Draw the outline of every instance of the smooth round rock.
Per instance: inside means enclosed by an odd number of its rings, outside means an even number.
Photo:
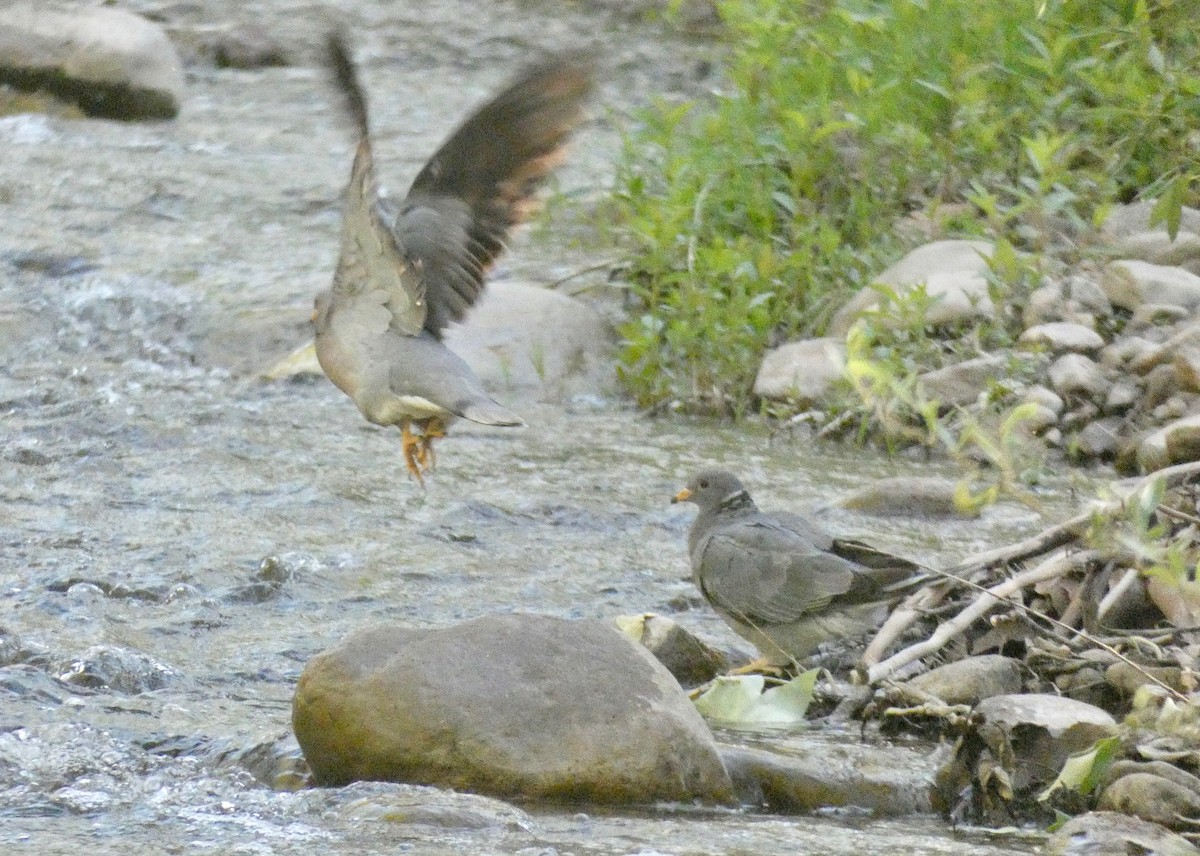
[[[1042,851],[1047,856],[1128,856],[1133,853],[1148,856],[1200,856],[1200,850],[1180,835],[1171,832],[1162,826],[1120,813],[1105,811],[1097,811],[1071,818],[1049,837]]]
[[[985,275],[994,246],[988,241],[946,240],[935,242],[916,248],[875,277],[875,281],[890,287],[900,294],[906,294],[923,283],[929,296],[941,298],[932,306],[927,322],[931,324],[947,324],[994,313],[994,306],[989,295]],[[843,337],[862,314],[878,304],[881,294],[870,288],[860,291],[835,313],[828,326],[830,335]]]
[[[760,366],[753,389],[755,395],[772,400],[791,400],[801,404],[821,403],[844,376],[846,363],[846,346],[844,340],[829,337],[796,341],[785,344],[766,353]]]
[[[482,618],[444,629],[418,631],[388,626],[359,632],[315,657],[302,672],[293,703],[294,732],[319,784],[336,785],[358,780],[383,780],[452,788],[496,796],[614,804],[686,801],[727,804],[734,800],[732,785],[710,731],[670,673],[648,652],[608,623],[517,614]]]
[[[1043,347],[1053,352],[1070,352],[1093,353],[1098,351],[1105,345],[1104,340],[1096,331],[1078,323],[1060,321],[1040,324],[1026,329],[1018,339],[1018,344]]]
[[[43,88],[78,104],[87,114],[116,119],[167,119],[177,116],[183,99],[185,85],[181,60],[165,31],[155,23],[130,12],[115,8],[66,6],[44,1],[14,3],[0,15],[0,80],[24,88]]]
[[[910,687],[934,696],[951,705],[963,704],[975,705],[984,699],[996,696],[1017,693],[1021,690],[1023,667],[1019,661],[999,655],[981,655],[947,663],[915,677],[906,682]]]

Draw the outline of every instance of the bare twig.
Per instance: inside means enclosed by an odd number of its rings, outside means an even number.
[[[913,624],[944,599],[948,591],[944,585],[931,585],[924,587],[908,596],[891,612],[862,655],[861,664],[868,668],[879,662],[889,647]]]
[[[1168,467],[1148,474],[1122,491],[1123,499],[1098,502],[1087,510],[1063,522],[1050,527],[1037,535],[1015,544],[976,554],[947,570],[951,573],[960,574],[984,570],[1030,558],[1068,544],[1077,539],[1094,519],[1122,513],[1129,498],[1137,495],[1155,480],[1164,479],[1168,488],[1183,484],[1193,477],[1200,476],[1200,461]]]
[[[940,624],[932,635],[925,641],[912,645],[868,669],[867,675],[869,683],[874,684],[886,678],[908,663],[937,652],[952,638],[962,633],[973,623],[1010,596],[1035,583],[1060,576],[1091,561],[1099,559],[1099,555],[1093,551],[1084,551],[1079,553],[1056,557],[985,590],[987,596],[978,597],[951,619]]]
[[[1167,467],[1148,474],[1134,484],[1132,488],[1125,496],[1129,497],[1139,493],[1152,482],[1160,478],[1164,480],[1167,488],[1175,487],[1185,483],[1191,478],[1200,476],[1200,462],[1191,462]]]
[[[620,262],[620,258],[613,258],[579,268],[547,284],[546,288],[555,289],[571,280],[590,273],[614,267]],[[574,290],[570,292],[572,296],[580,294],[594,286],[588,286],[584,288]]]
[[[1195,516],[1162,504],[1156,506],[1156,511],[1164,516],[1169,517],[1178,521],[1189,523],[1195,525],[1200,525],[1200,517]]]
[[[1136,568],[1128,568],[1117,583],[1111,587],[1098,604],[1096,614],[1096,623],[1103,626],[1109,612],[1120,599],[1137,580],[1140,575]]]
[[[1096,514],[1102,514],[1109,509],[1100,506],[1071,518],[1064,522],[1050,527],[1037,535],[1015,544],[976,554],[947,570],[947,573],[958,575],[968,572],[980,571],[1016,562],[1046,553],[1075,541],[1083,532]]]
[[[929,569],[945,577],[977,590],[983,595],[961,611],[952,619],[941,624],[930,638],[901,651],[887,660],[867,669],[867,683],[872,684],[888,677],[907,664],[938,650],[953,636],[964,631],[972,623],[1002,601],[1028,614],[1048,622],[1095,647],[1101,648],[1128,665],[1181,702],[1188,702],[1185,696],[1127,657],[1110,644],[1082,629],[1072,627],[1062,621],[1009,598],[1013,594],[1036,583],[1062,576],[1071,571],[1105,559],[1098,551],[1087,550],[1050,558],[1031,570],[1017,575],[1004,582],[988,588],[945,571]]]

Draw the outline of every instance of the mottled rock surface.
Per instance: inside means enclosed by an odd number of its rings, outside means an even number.
[[[78,104],[88,114],[107,118],[128,119],[166,119],[175,117],[181,108],[185,85],[180,57],[163,29],[156,24],[124,10],[98,6],[74,7],[48,2],[18,2],[0,13],[0,81],[22,88],[43,88]]]
[[[482,618],[444,629],[419,631],[387,626],[359,632],[311,660],[301,677],[293,705],[295,733],[318,783],[341,784],[356,780],[387,780],[454,788],[499,796],[608,803],[645,803],[663,800],[731,802],[731,783],[708,728],[669,672],[649,652],[606,623],[517,614]]]

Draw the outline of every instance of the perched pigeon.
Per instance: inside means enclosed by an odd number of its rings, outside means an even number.
[[[379,197],[374,170],[366,100],[347,46],[341,34],[333,33],[327,39],[328,60],[357,130],[359,140],[346,197],[339,258],[332,288],[316,297],[314,316],[316,355],[326,375],[355,402],[369,422],[400,427],[406,467],[419,482],[433,463],[432,443],[456,416],[495,426],[518,426],[523,421],[489,397],[469,367],[441,342],[446,324],[462,317],[481,295],[487,271],[503,250],[510,231],[534,210],[534,191],[563,157],[565,141],[582,116],[583,103],[591,88],[590,74],[584,63],[564,58],[549,59],[532,67],[466,121],[422,168],[400,204]]]
[[[691,501],[700,508],[689,534],[688,546],[693,580],[706,600],[737,633],[752,643],[764,656],[752,667],[780,669],[814,653],[824,640],[857,637],[876,629],[892,606],[909,588],[928,579],[919,575],[919,566],[856,541],[833,538],[809,519],[790,513],[769,514],[759,510],[741,481],[729,471],[712,469],[700,472],[671,501]]]

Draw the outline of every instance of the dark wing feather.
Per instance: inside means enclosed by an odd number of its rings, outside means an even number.
[[[535,209],[534,192],[562,159],[567,138],[582,116],[582,105],[592,86],[589,68],[577,60],[558,58],[537,64],[468,119],[435,154],[416,177],[394,226],[411,262],[419,264],[428,308],[424,328],[438,337],[450,321],[459,320],[480,295],[487,270],[503,251],[510,231]]]
[[[340,90],[344,94],[346,110],[355,124],[359,139],[349,184],[346,193],[339,259],[333,287],[334,301],[344,303],[365,297],[380,317],[379,334],[389,327],[407,335],[417,335],[426,321],[423,280],[410,269],[404,252],[389,224],[395,220],[395,214],[379,199],[370,138],[367,105],[349,49],[342,34],[334,31],[327,36],[328,61]],[[381,305],[390,313],[390,318],[377,310]]]

